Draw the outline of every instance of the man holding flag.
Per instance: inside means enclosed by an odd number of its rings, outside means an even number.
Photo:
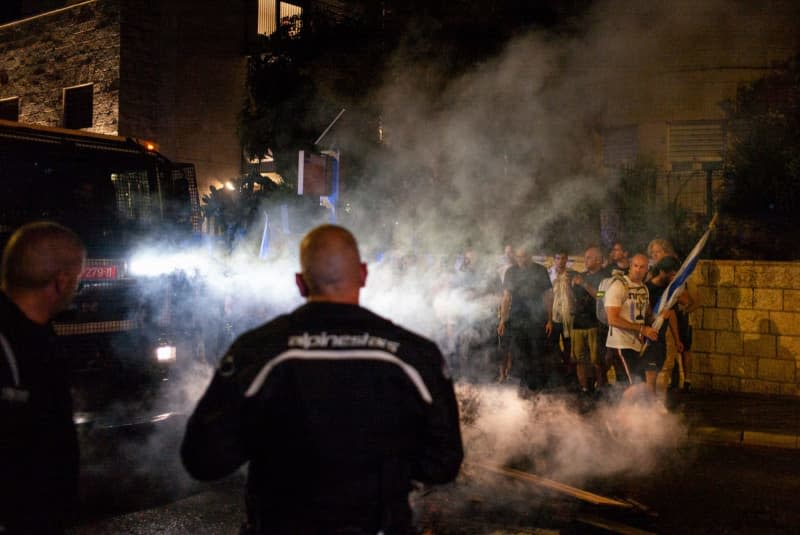
[[[706,231],[681,265],[664,290],[652,308],[653,324],[649,327],[645,324],[650,304],[650,293],[642,283],[646,275],[648,258],[642,254],[638,254],[633,257],[628,274],[622,281],[614,283],[606,292],[605,303],[610,328],[607,346],[616,349],[631,385],[635,377],[643,373],[647,384],[652,386],[647,391],[653,400],[655,399],[655,383],[658,371],[653,351],[649,357],[645,354],[649,344],[656,341],[664,320],[670,317],[668,313],[677,302],[687,280],[693,271],[699,259],[699,255],[713,230],[717,219],[715,214]],[[631,388],[625,394],[630,397]],[[677,332],[673,329],[673,334],[677,337]],[[612,332],[616,333],[612,341]],[[634,351],[638,346],[638,354]]]
[[[658,304],[662,296],[671,282],[675,277],[680,265],[679,261],[673,256],[665,256],[652,267],[650,280],[646,283],[651,301]],[[662,326],[658,330],[659,335],[657,340],[649,344],[645,352],[645,358],[654,362],[657,371],[663,371],[667,355],[666,331],[668,326],[662,322]],[[679,354],[683,353],[684,349],[676,313],[674,309],[665,309],[660,312],[662,319],[668,320],[668,325],[672,335],[675,346]],[[655,380],[652,384],[648,383],[654,394],[656,391],[656,385]]]
[[[675,306],[685,287],[685,284],[694,270],[699,259],[700,253],[709,239],[711,231],[715,228],[718,216],[719,215],[715,214],[704,233],[681,265],[675,276],[664,291],[661,297],[655,304],[653,308],[655,319],[653,325],[654,329],[660,329],[664,319],[663,312],[670,309]]]

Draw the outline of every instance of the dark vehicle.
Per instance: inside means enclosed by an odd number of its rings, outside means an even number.
[[[200,213],[193,165],[172,163],[143,143],[126,138],[0,121],[0,238],[3,244],[17,227],[27,222],[43,219],[54,220],[75,230],[88,246],[88,262],[74,303],[53,321],[72,364],[76,417],[80,429],[110,427],[167,418],[176,400],[164,395],[183,363],[194,358],[197,349],[196,332],[179,303],[191,297],[191,285],[180,274],[141,279],[130,276],[126,264],[133,247],[147,240],[189,242],[199,234]]]

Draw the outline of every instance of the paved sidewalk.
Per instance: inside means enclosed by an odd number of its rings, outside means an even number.
[[[690,431],[690,437],[695,440],[752,446],[800,449],[800,398],[706,391],[697,391],[686,394],[676,394],[670,397],[670,404],[685,415]]]

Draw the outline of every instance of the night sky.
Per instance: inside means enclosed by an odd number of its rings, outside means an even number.
[[[21,8],[22,0],[3,0],[0,4],[0,23],[3,23],[17,19],[21,17]]]

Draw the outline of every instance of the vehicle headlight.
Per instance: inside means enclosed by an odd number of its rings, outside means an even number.
[[[156,360],[161,363],[168,363],[176,361],[176,347],[171,345],[161,345],[156,348],[155,352]]]
[[[165,251],[148,251],[139,251],[128,260],[128,271],[131,275],[138,276],[146,276],[151,277],[170,274],[177,271],[192,272],[203,265],[203,257],[191,252],[182,252],[172,253]]]
[[[92,420],[92,414],[87,412],[74,412],[73,415],[73,421],[75,425],[80,425],[90,423]]]

